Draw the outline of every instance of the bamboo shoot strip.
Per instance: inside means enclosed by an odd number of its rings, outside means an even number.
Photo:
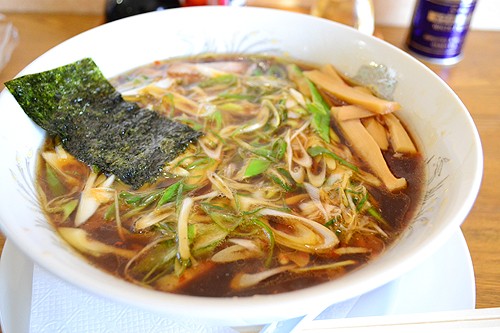
[[[391,101],[384,100],[356,89],[345,84],[337,82],[337,80],[333,79],[328,75],[318,70],[304,71],[304,75],[315,84],[325,90],[339,98],[351,104],[358,105],[377,114],[384,114],[399,110],[400,108],[399,103]]]
[[[386,124],[389,130],[391,143],[392,143],[394,151],[402,153],[416,153],[417,150],[410,137],[403,126],[395,115],[391,114],[388,114],[384,116]]]
[[[359,119],[354,119],[342,121],[339,121],[337,117],[337,112],[332,108],[332,112],[346,138],[353,147],[358,153],[367,163],[372,170],[382,181],[390,191],[395,191],[403,189],[408,185],[405,178],[398,178],[393,175],[386,162],[376,142],[363,125]]]
[[[136,188],[153,179],[163,170],[164,165],[182,153],[190,143],[194,142],[202,134],[184,124],[176,122],[148,109],[140,108],[137,104],[124,101],[122,97],[105,78],[93,60],[86,58],[70,64],[44,72],[23,76],[5,83],[6,86],[29,117],[51,135],[59,136],[65,149],[80,160],[90,165],[96,166],[106,173],[115,175],[122,181]]]
[[[374,117],[362,119],[362,123],[368,132],[373,138],[377,143],[381,150],[387,150],[389,147],[389,143],[386,130],[383,125],[378,122]]]
[[[345,105],[343,106],[331,107],[336,109],[338,113],[338,118],[340,121],[354,119],[358,119],[372,117],[376,115],[376,114],[368,110],[355,105]]]

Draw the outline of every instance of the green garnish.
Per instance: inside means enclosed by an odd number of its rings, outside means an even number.
[[[182,183],[180,182],[176,182],[164,190],[162,196],[159,201],[157,205],[158,207],[161,206],[166,203],[173,201],[176,197],[178,193],[178,191]]]
[[[270,166],[272,162],[268,160],[262,159],[251,159],[247,166],[245,170],[244,177],[244,178],[248,178],[256,176],[261,174],[267,170]]]
[[[310,156],[314,157],[322,154],[325,155],[332,157],[334,159],[339,163],[349,168],[354,171],[358,172],[359,168],[355,165],[347,161],[333,152],[323,147],[319,146],[313,146],[315,147],[310,147],[307,151]]]
[[[64,185],[57,176],[56,171],[48,164],[46,164],[46,176],[47,182],[49,189],[54,196],[59,196],[64,194],[66,190],[65,186]]]
[[[328,105],[324,100],[315,86],[311,81],[307,80],[312,97],[312,103],[306,103],[307,109],[313,116],[311,124],[321,138],[326,142],[330,142],[329,134],[330,132],[330,109]]]
[[[218,85],[229,86],[233,85],[233,84],[237,83],[237,77],[233,74],[226,74],[222,75],[207,79],[199,83],[200,88],[206,88]]]

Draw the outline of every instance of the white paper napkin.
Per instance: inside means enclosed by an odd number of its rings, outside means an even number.
[[[36,265],[33,271],[32,298],[32,304],[30,322],[30,333],[79,333],[83,332],[96,333],[148,333],[165,332],[182,333],[186,332],[213,333],[236,333],[235,329],[229,327],[217,326],[191,321],[179,321],[167,316],[148,312],[93,295],[77,288],[63,281]],[[342,318],[347,315],[356,302],[356,298],[339,304],[333,305],[324,311],[318,318]]]

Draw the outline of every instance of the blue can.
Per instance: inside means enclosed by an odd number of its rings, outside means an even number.
[[[418,57],[425,61],[445,65],[451,65],[460,61],[463,57],[462,50],[466,35],[469,29],[471,19],[477,0],[418,0],[414,12],[406,44],[409,51]]]

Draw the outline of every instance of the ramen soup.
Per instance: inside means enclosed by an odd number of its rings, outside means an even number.
[[[157,61],[109,80],[125,100],[186,125],[201,133],[182,153],[166,164],[155,178],[138,186],[129,185],[118,177],[82,162],[68,153],[57,136],[48,136],[40,153],[37,177],[41,201],[46,214],[63,239],[99,268],[133,283],[165,292],[203,296],[222,297],[280,293],[307,287],[338,278],[376,258],[392,243],[409,223],[420,201],[424,184],[423,159],[407,129],[398,118],[399,103],[378,97],[366,87],[356,85],[330,65],[312,66],[272,57],[257,56],[208,55],[201,57]]]

